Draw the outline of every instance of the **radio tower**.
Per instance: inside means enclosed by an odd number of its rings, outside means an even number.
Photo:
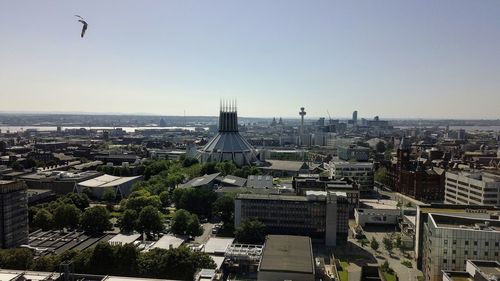
[[[300,130],[299,132],[301,136],[304,132],[304,117],[306,114],[305,109],[306,108],[302,107],[301,106],[299,114],[301,117],[301,122]]]

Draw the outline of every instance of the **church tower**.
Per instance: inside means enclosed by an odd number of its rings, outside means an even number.
[[[402,137],[400,144],[397,150],[397,162],[398,170],[400,171],[409,169],[410,159],[411,145],[409,141],[406,137]]]

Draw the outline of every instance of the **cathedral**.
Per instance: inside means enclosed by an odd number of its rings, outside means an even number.
[[[235,102],[221,102],[219,118],[219,125],[218,134],[205,145],[199,152],[199,158],[202,163],[215,162],[231,161],[239,167],[254,164],[257,160],[254,148],[241,136],[238,130],[237,108]]]

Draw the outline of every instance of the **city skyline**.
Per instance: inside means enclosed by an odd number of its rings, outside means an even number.
[[[411,1],[403,3],[395,1],[363,1],[352,3],[325,1],[306,2],[298,1],[215,1],[203,3],[191,1],[151,1],[145,2],[122,1],[96,2],[57,1],[53,2],[24,1],[0,4],[0,33],[3,42],[0,46],[1,112],[35,112],[142,113],[155,115],[190,116],[216,116],[219,100],[226,97],[238,99],[239,112],[244,116],[298,118],[299,107],[305,107],[309,118],[331,115],[349,118],[355,109],[365,118],[370,119],[377,114],[383,119],[395,118],[498,119],[500,59],[500,2],[496,1]],[[74,19],[74,13],[83,16],[90,25],[84,39],[80,38],[81,24]]]

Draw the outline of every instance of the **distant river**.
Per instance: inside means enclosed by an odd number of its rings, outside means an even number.
[[[467,131],[492,131],[499,132],[500,130],[500,126],[449,126],[450,130],[456,130],[463,129]],[[395,128],[405,129],[409,129],[417,127],[418,128],[432,128],[436,126],[395,126]],[[445,126],[439,126],[437,127],[444,128],[445,128]]]
[[[66,129],[77,129],[84,128],[88,130],[90,129],[95,130],[112,130],[118,128],[120,128],[127,132],[133,132],[136,130],[180,130],[193,131],[197,128],[193,127],[118,127],[120,126],[114,127],[96,127],[74,126],[61,126],[62,132]],[[8,131],[12,133],[15,132],[21,132],[26,130],[49,131],[57,131],[57,126],[0,126],[1,133],[5,133]],[[209,128],[201,127],[205,130]]]

